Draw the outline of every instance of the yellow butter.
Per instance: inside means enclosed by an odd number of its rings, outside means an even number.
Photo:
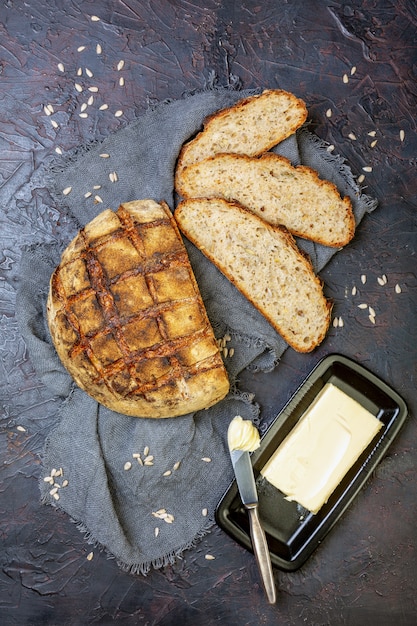
[[[261,470],[261,474],[274,486],[285,494],[288,500],[294,500],[313,513],[317,513],[352,466],[382,426],[381,422],[359,403],[331,383],[327,383],[306,412]]]
[[[230,450],[243,450],[251,452],[258,448],[260,445],[260,436],[258,431],[250,420],[245,420],[240,416],[236,416],[230,423],[228,429],[228,444]]]

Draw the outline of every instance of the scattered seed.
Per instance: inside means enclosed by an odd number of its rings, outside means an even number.
[[[86,192],[84,195],[85,198],[88,198],[92,196],[92,192],[88,191],[90,192]]]
[[[23,426],[19,425],[18,424],[17,429],[18,431],[22,432],[26,432],[26,430]]]
[[[343,83],[347,84],[349,80],[348,75],[345,73],[343,76]]]
[[[341,316],[340,318],[339,316],[338,325],[340,327],[344,327],[344,321]]]
[[[211,458],[209,457],[203,457],[201,460],[208,463],[211,462]]]
[[[385,275],[381,276],[383,277],[377,277],[377,281],[379,285],[383,286],[384,285],[387,283],[387,279]]]
[[[57,129],[59,126],[57,122],[55,120],[51,120],[51,124],[53,127],[53,128]]]
[[[172,470],[168,470],[164,472],[163,475],[165,477],[166,477],[170,476],[172,472],[170,471]]]
[[[365,180],[365,177],[362,173],[358,178],[358,182],[361,183]]]
[[[351,140],[355,140],[357,139],[356,135],[352,132],[351,133],[350,132],[348,136]]]
[[[108,158],[111,156],[107,153],[101,153],[99,156],[102,158]]]
[[[356,68],[357,70],[356,66],[353,66],[351,69],[350,74],[353,76],[356,72]]]
[[[147,455],[144,459],[145,464],[147,462],[152,462],[154,460],[154,456],[152,455]],[[144,453],[145,455],[145,452]]]
[[[59,70],[59,71],[64,72],[65,70],[65,68],[62,62],[60,62],[60,64],[59,62],[57,66]]]
[[[64,154],[63,153],[62,150],[59,146],[55,148],[55,152],[60,155]]]
[[[99,90],[99,88],[95,86],[90,86],[92,87],[88,87],[88,90],[93,93],[97,93]]]
[[[370,306],[369,305],[368,309],[370,316],[375,317],[376,314],[374,309]]]
[[[66,196],[67,195],[72,191],[72,187],[70,186],[64,189],[62,193]]]
[[[57,471],[54,467],[51,471],[51,477],[54,477],[56,474]]]
[[[114,171],[109,173],[109,178],[112,183],[116,182],[118,181],[118,177],[116,172]]]
[[[329,109],[327,109],[326,113],[326,117],[330,118],[332,115],[332,111],[330,107]]]
[[[62,484],[62,487],[64,487],[68,486],[69,482],[67,479],[65,479]]]
[[[370,143],[370,147],[373,148],[375,147],[378,141],[379,140],[375,140]]]
[[[78,53],[79,52],[83,52],[81,51],[85,50],[85,46],[81,46],[77,48]]]
[[[94,96],[90,96],[87,101],[87,103],[90,107],[94,102]]]
[[[100,19],[98,16],[94,15],[91,16],[91,21],[97,22],[101,20]]]
[[[376,135],[376,131],[374,130],[369,132],[368,131],[368,135],[372,137],[375,137]]]
[[[51,496],[55,495],[58,491],[58,487],[53,487],[55,488],[52,488],[49,492]]]
[[[94,185],[93,188],[95,190],[97,190],[101,188],[101,185]]]
[[[371,323],[375,324],[375,317],[372,315],[370,315],[368,316],[370,321],[371,321]]]
[[[114,115],[116,116],[114,117],[119,117],[123,115],[123,111],[121,110],[117,110]]]
[[[148,461],[144,460],[143,464],[147,466],[152,466],[154,465],[153,461]]]
[[[401,286],[397,283],[395,286],[395,292],[398,294],[402,292]]]
[[[63,470],[62,468],[59,468],[57,471],[56,469],[55,476],[58,477],[63,475]]]
[[[45,105],[44,108],[44,113],[48,116],[52,115],[51,114],[51,111],[49,109],[47,105]]]
[[[75,83],[74,86],[77,91],[77,92],[81,93],[83,91],[83,87],[78,83]]]
[[[124,77],[120,77],[119,82],[119,86],[123,87],[125,85],[125,81]]]
[[[158,537],[160,531],[159,527],[155,527],[154,532],[155,537]]]
[[[401,129],[400,132],[400,141],[403,142],[405,138],[405,131]]]
[[[326,150],[329,152],[330,152],[334,151],[335,147],[333,144],[330,144],[327,148]]]
[[[80,112],[79,117],[84,119],[88,118],[88,114],[84,112],[82,113],[81,114]]]
[[[87,104],[85,103],[84,102],[81,106],[80,110],[82,111],[80,112],[84,112],[87,108]]]
[[[52,497],[56,500],[59,500],[60,497],[58,493],[54,493]]]
[[[139,464],[139,465],[143,466],[144,464],[140,456],[140,454],[138,458],[137,456],[137,460]]]
[[[100,106],[99,109],[100,110],[104,110],[108,109],[108,105],[106,104],[104,104]]]
[[[133,458],[137,459],[141,457],[140,453],[133,453],[132,456]]]
[[[78,75],[76,76],[81,76],[82,74],[82,69],[83,68],[79,67],[76,73]]]
[[[234,348],[230,348],[229,351],[229,358],[233,357],[234,353],[235,349],[234,351]]]
[[[366,275],[364,274],[361,275],[361,280],[362,284],[365,284],[366,282]]]
[[[54,481],[52,477],[51,476],[47,476],[43,478],[44,482],[48,482],[52,484]]]
[[[228,355],[228,349],[229,348],[225,347],[223,349],[223,355],[226,359]]]
[[[93,72],[88,68],[86,68],[85,71],[88,77],[91,77],[89,78],[93,77]]]
[[[150,452],[149,446],[145,446],[144,450],[143,452],[144,456],[148,456],[149,454],[149,450]]]
[[[205,518],[208,514],[208,510],[207,508],[203,508],[202,510],[202,514]]]
[[[173,470],[176,471],[178,469],[179,469],[181,463],[182,462],[178,461],[176,462],[175,462],[173,466]]]
[[[357,293],[357,290],[356,286],[353,286],[351,292],[351,293],[354,297]]]
[[[117,70],[120,71],[123,69],[125,63],[124,60],[120,60],[117,65]]]
[[[366,303],[362,303],[358,305],[358,308],[363,309],[364,309],[368,308],[368,305]]]
[[[206,560],[215,560],[215,556],[214,556],[211,554],[206,554],[205,557]]]
[[[333,324],[332,324],[334,328],[338,327],[338,319],[336,316],[333,320]]]
[[[94,197],[95,203],[101,203],[103,202],[102,198],[98,195],[95,195]]]
[[[54,107],[50,104],[45,105],[47,106],[47,108],[50,112],[52,115],[55,111],[54,110]]]
[[[368,172],[372,172],[373,168],[370,166],[366,166],[362,168],[364,170],[362,171]]]
[[[95,553],[91,552],[87,555],[86,559],[89,561],[91,561],[93,559],[94,555],[94,554]]]
[[[102,46],[99,44],[97,44],[96,48],[96,52],[98,55],[102,53]]]
[[[124,464],[124,470],[126,470],[126,471],[131,469],[132,465],[130,461],[129,461]]]

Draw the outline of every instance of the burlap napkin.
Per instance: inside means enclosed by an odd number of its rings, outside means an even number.
[[[157,420],[130,418],[105,409],[75,386],[53,350],[45,321],[45,305],[49,279],[68,241],[62,241],[60,247],[41,243],[23,251],[16,311],[22,333],[39,376],[62,401],[58,418],[46,441],[40,485],[42,501],[62,508],[84,531],[88,540],[104,547],[126,570],[143,573],[171,562],[206,533],[213,525],[215,507],[233,477],[227,449],[226,434],[229,422],[236,414],[257,421],[258,409],[250,395],[233,387],[237,374],[247,367],[265,371],[274,368],[287,346],[266,321],[196,248],[187,243],[189,254],[216,336],[230,335],[228,347],[234,349],[234,355],[225,359],[233,390],[226,399],[211,409],[173,419]],[[215,110],[232,104],[250,93],[214,88],[177,101],[161,103],[100,144],[81,149],[51,173],[49,183],[56,201],[67,207],[68,213],[74,220],[74,232],[107,207],[116,209],[121,202],[144,198],[167,201],[174,208],[173,178],[175,163],[182,143],[200,129],[204,118]],[[323,144],[308,131],[303,130],[276,147],[276,151],[299,163],[310,165],[352,199],[357,222],[377,205],[375,201],[361,194],[349,169],[340,158],[330,155]],[[320,246],[298,242],[310,255],[318,272],[336,251]],[[62,192],[71,186],[70,194]]]

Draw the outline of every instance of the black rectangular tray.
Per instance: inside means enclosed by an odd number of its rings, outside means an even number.
[[[373,472],[399,431],[407,415],[407,407],[403,399],[389,386],[361,365],[344,356],[332,354],[320,361],[275,419],[262,438],[260,447],[251,456],[259,497],[259,514],[267,538],[272,563],[282,570],[293,571],[299,568],[307,559],[342,515]],[[332,383],[358,402],[379,419],[383,425],[379,432],[352,467],[324,505],[315,515],[295,502],[286,501],[284,494],[270,484],[260,475],[260,471],[279,445],[304,413],[326,383]],[[216,520],[219,526],[243,546],[252,551],[248,515],[241,502],[236,483],[234,480],[216,508]]]

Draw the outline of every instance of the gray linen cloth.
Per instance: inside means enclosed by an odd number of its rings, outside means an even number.
[[[245,368],[263,371],[274,369],[287,346],[282,339],[253,307],[193,245],[186,244],[204,302],[217,337],[230,334],[228,346],[234,348],[234,356],[225,360],[233,389],[226,399],[210,409],[176,418],[155,420],[129,417],[115,413],[98,404],[75,385],[58,358],[51,342],[45,319],[45,307],[49,278],[68,242],[62,240],[60,250],[53,244],[39,243],[23,251],[16,314],[33,363],[41,379],[63,401],[45,445],[40,486],[42,501],[61,508],[76,522],[89,541],[103,547],[128,571],[145,574],[153,567],[160,567],[172,562],[213,527],[215,507],[233,477],[225,436],[229,422],[237,413],[258,423],[258,408],[250,394],[236,388],[236,376]],[[66,207],[74,222],[74,232],[106,208],[117,209],[120,203],[143,198],[163,199],[173,208],[176,201],[173,186],[174,168],[181,144],[201,129],[204,118],[216,110],[230,105],[253,92],[217,88],[188,96],[181,100],[161,103],[97,145],[81,149],[63,164],[55,166],[48,182],[56,202]],[[375,201],[361,194],[349,169],[340,157],[332,156],[317,137],[304,128],[274,149],[297,163],[313,166],[324,177],[333,181],[342,193],[351,197],[357,222],[377,205]],[[300,246],[309,254],[317,271],[325,265],[336,250],[300,241]],[[137,454],[153,457],[150,465],[139,464]],[[117,183],[110,180],[112,171],[117,173]],[[73,190],[65,196],[62,191],[70,186]]]

